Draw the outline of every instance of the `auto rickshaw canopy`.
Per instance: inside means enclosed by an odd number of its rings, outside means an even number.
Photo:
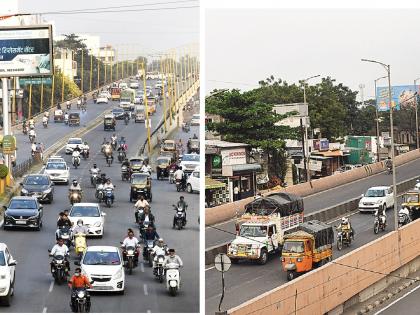
[[[175,151],[176,149],[175,141],[173,140],[165,140],[163,144],[163,150],[168,151]]]
[[[131,183],[132,185],[141,186],[151,186],[150,175],[147,173],[133,173],[131,177]]]
[[[165,167],[169,165],[170,163],[171,165],[171,157],[167,156],[159,156],[156,161],[158,166],[165,166]]]

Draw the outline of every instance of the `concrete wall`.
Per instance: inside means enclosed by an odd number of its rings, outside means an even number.
[[[281,190],[274,190],[270,192],[276,192],[283,191],[295,194],[304,197],[329,189],[382,172],[385,168],[384,162],[378,162],[358,168],[357,168],[347,172],[334,175],[314,180],[309,182],[291,186]],[[244,211],[244,205],[245,205],[253,200],[253,197],[231,203],[222,205],[212,208],[207,208],[205,213],[206,219],[206,225],[212,225],[226,221],[234,217],[237,211],[241,215]],[[420,150],[414,150],[398,156],[395,159],[396,166],[401,165],[413,160],[420,158]]]
[[[420,227],[420,221],[415,221],[402,228],[398,232],[394,231],[329,263],[324,266],[270,291],[228,311],[229,314],[239,315],[246,314],[324,314],[351,299],[375,283],[386,277],[386,274],[391,273],[416,258],[420,252],[420,235],[418,231]],[[278,277],[285,277],[285,273],[280,271]]]

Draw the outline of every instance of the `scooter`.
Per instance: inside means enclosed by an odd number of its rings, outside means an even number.
[[[77,191],[72,191],[69,196],[69,200],[72,206],[75,203],[80,203],[82,198],[81,196],[81,192]]]
[[[166,287],[169,292],[172,296],[176,296],[180,288],[180,282],[179,265],[175,263],[171,263],[166,265]]]
[[[176,228],[179,230],[180,230],[185,227],[186,223],[185,216],[185,212],[181,207],[177,207],[174,205],[173,204],[174,209],[176,212],[174,218],[175,224],[174,228]]]
[[[104,190],[104,201],[108,208],[110,208],[113,203],[113,197],[114,193],[112,188],[107,188],[105,189]]]
[[[85,252],[87,248],[86,235],[87,234],[80,233],[76,233],[74,237],[74,246],[76,255],[81,259],[82,256]]]

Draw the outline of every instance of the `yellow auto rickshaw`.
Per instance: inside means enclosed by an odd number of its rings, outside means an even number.
[[[401,207],[406,207],[414,214],[420,210],[420,190],[410,190],[403,195],[403,201]]]
[[[140,173],[143,165],[144,159],[143,157],[131,157],[129,160],[130,165],[130,169],[132,173]]]
[[[143,194],[144,198],[150,202],[152,201],[152,196],[151,187],[152,183],[150,175],[147,173],[134,173],[131,177],[131,181],[130,202],[137,201],[139,196]]]
[[[159,156],[156,161],[157,166],[156,167],[157,178],[158,180],[162,178],[169,177],[169,170],[171,163],[171,157],[165,156]]]
[[[161,148],[161,152],[167,151],[172,152],[176,152],[176,145],[174,140],[165,140]]]
[[[108,114],[104,116],[104,130],[111,130],[115,131],[115,120],[114,115],[110,114]]]

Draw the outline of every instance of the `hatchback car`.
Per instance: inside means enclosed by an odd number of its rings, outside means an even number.
[[[98,104],[103,103],[108,104],[108,95],[104,93],[102,93],[98,95],[96,102]]]
[[[379,206],[382,206],[385,210],[388,208],[393,207],[394,203],[392,187],[386,186],[378,186],[369,188],[365,194],[363,194],[361,199],[359,202],[359,212],[370,211],[374,211],[378,210]]]
[[[102,212],[98,203],[75,203],[71,208],[69,214],[69,218],[75,227],[78,220],[81,219],[83,220],[83,224],[88,227],[89,232],[88,236],[97,236],[102,237],[104,232],[104,225],[105,217],[106,213]]]
[[[21,184],[22,187],[21,192],[21,196],[32,196],[36,197],[40,201],[46,201],[51,204],[53,200],[54,190],[54,184],[51,180],[49,176],[45,174],[31,174],[26,176]]]
[[[67,184],[69,183],[69,168],[66,163],[67,162],[47,162],[47,163],[44,169],[44,174],[48,175],[53,182],[59,182]]]
[[[13,258],[6,244],[4,243],[0,243],[0,304],[6,306],[11,306],[11,298],[14,294],[15,274],[15,267],[17,263]]]
[[[91,281],[94,281],[92,285],[92,289],[87,289],[90,291],[110,291],[119,292],[120,294],[124,294],[125,280],[125,275],[122,257],[118,248],[113,246],[89,246],[83,256],[80,262],[76,261],[75,264],[81,266],[82,273]]]
[[[19,196],[21,197],[13,197],[10,202],[8,206],[4,206],[4,222],[3,227],[5,230],[10,227],[20,227],[33,228],[39,231],[42,227],[42,223],[43,207],[35,197]]]

